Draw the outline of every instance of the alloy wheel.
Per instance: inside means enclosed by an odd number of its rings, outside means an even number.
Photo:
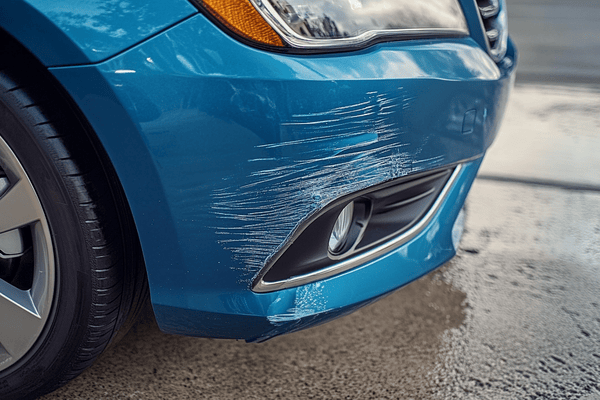
[[[33,186],[17,157],[4,140],[0,137],[0,316],[0,371],[3,371],[24,357],[34,345],[42,333],[50,315],[52,303],[55,293],[55,267],[53,247],[48,223],[39,199]]]

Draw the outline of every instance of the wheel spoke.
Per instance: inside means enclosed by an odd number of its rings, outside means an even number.
[[[23,291],[18,289],[2,280],[0,280],[0,315],[2,315],[2,322],[0,325],[0,343],[5,350],[15,359],[20,358],[32,346],[42,329],[44,323],[43,319],[39,316],[28,291]]]
[[[54,249],[47,220],[39,198],[25,170],[16,155],[0,135],[0,258],[0,271],[5,280],[0,278],[0,372],[5,371],[31,351],[48,321],[55,289]]]
[[[12,185],[4,195],[0,199],[0,234],[29,224],[40,219],[43,214],[35,193],[28,181],[21,179],[17,183]]]

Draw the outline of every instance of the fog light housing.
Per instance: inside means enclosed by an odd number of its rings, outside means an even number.
[[[339,254],[344,247],[352,224],[354,211],[354,202],[350,202],[340,213],[332,230],[329,240],[329,251],[333,254]]]
[[[411,240],[428,225],[460,172],[461,166],[446,168],[395,179],[358,191],[334,201],[308,219],[299,227],[281,250],[273,256],[253,280],[252,287],[253,292],[272,292],[277,290],[299,286],[338,274],[377,258],[395,249]]]

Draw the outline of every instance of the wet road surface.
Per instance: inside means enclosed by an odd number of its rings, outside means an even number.
[[[520,86],[515,90],[500,137],[490,151],[467,201],[466,229],[457,257],[446,266],[356,313],[324,325],[257,344],[230,341],[181,337],[162,334],[149,317],[77,379],[44,399],[166,399],[389,398],[494,398],[575,398],[600,399],[600,183],[599,140],[600,114],[585,111],[590,107],[600,107],[600,91],[548,87]]]
[[[454,288],[466,294],[465,320],[461,327],[444,333],[439,355],[442,360],[434,375],[444,399],[454,395],[465,398],[575,398],[600,392],[600,193],[560,190],[549,187],[478,181],[469,202],[468,231],[461,245],[461,255],[444,274]]]

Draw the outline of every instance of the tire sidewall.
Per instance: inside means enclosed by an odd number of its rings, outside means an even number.
[[[51,311],[45,327],[34,345],[27,354],[13,365],[0,373],[0,394],[3,399],[36,397],[36,393],[44,393],[59,385],[64,378],[64,371],[70,360],[74,358],[79,344],[86,333],[86,324],[73,321],[87,322],[92,302],[92,284],[90,264],[93,260],[87,253],[84,245],[87,241],[79,222],[77,207],[70,199],[77,198],[76,190],[62,177],[57,155],[29,120],[27,113],[10,103],[10,97],[5,96],[4,100],[0,97],[0,134],[15,154],[26,172],[41,202],[50,230],[55,260],[55,287]]]

